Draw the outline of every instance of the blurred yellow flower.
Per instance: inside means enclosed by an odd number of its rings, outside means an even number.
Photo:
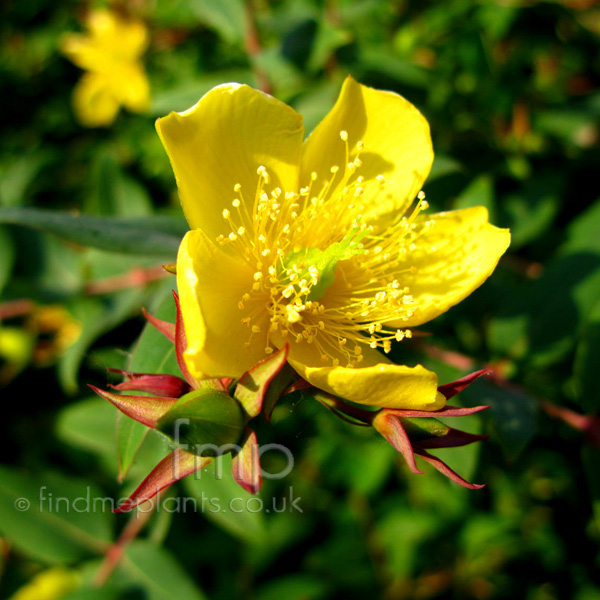
[[[80,576],[76,572],[67,570],[61,567],[57,567],[43,571],[33,578],[32,581],[21,588],[12,596],[10,600],[60,600],[75,591],[80,586]]]
[[[212,89],[192,109],[157,120],[157,129],[172,163],[186,217],[192,229],[181,243],[177,263],[177,279],[188,345],[184,357],[194,377],[237,377],[273,350],[289,342],[289,362],[300,375],[316,387],[358,403],[391,408],[437,410],[445,405],[445,397],[437,392],[437,375],[418,365],[414,368],[392,364],[377,349],[389,352],[393,342],[411,336],[411,328],[431,320],[470,294],[490,275],[510,241],[509,231],[490,226],[486,209],[482,207],[424,216],[427,205],[421,188],[434,160],[428,123],[413,105],[397,94],[367,88],[348,77],[335,106],[305,142],[301,115],[280,101],[244,85],[228,84]]]
[[[125,18],[112,11],[103,9],[90,11],[84,24],[88,30],[87,34],[67,34],[62,38],[61,51],[75,64],[86,71],[75,88],[73,98],[75,113],[81,124],[91,127],[109,125],[114,121],[121,105],[133,112],[143,112],[148,109],[150,97],[148,80],[140,59],[148,44],[148,32],[146,26],[140,21]]]

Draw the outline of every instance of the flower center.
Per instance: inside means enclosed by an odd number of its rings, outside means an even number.
[[[341,131],[340,136],[346,147],[346,159],[343,171],[336,165],[330,167],[328,177],[320,183],[317,173],[311,173],[309,185],[296,192],[283,192],[278,186],[268,190],[270,177],[264,166],[257,167],[258,183],[253,200],[244,197],[240,183],[234,186],[233,212],[225,208],[223,217],[231,227],[231,233],[217,237],[218,244],[226,246],[254,269],[254,282],[237,304],[241,310],[252,300],[253,311],[241,321],[251,329],[246,347],[251,346],[253,337],[260,333],[266,310],[269,320],[265,353],[273,352],[269,339],[275,334],[299,344],[314,344],[324,363],[354,367],[363,360],[362,349],[364,344],[390,352],[392,341],[411,336],[411,331],[397,328],[398,322],[407,321],[415,312],[413,298],[408,287],[400,282],[403,274],[414,273],[415,268],[407,264],[407,256],[415,247],[415,240],[433,224],[415,218],[428,206],[423,193],[419,192],[417,205],[409,216],[401,215],[390,221],[382,232],[364,222],[361,215],[366,211],[361,199],[366,189],[372,193],[368,203],[372,204],[387,185],[382,174],[368,181],[356,173],[362,165],[360,157],[364,145],[359,141],[350,149],[347,132]]]

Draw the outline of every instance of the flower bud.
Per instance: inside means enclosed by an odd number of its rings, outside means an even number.
[[[233,448],[222,448],[229,445],[234,446],[240,441],[246,424],[246,418],[239,402],[224,392],[208,388],[202,388],[191,392],[182,397],[158,420],[156,428],[186,451],[203,456],[214,456]]]

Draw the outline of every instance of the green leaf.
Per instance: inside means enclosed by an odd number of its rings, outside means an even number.
[[[114,252],[160,257],[174,261],[181,239],[188,229],[182,220],[162,217],[128,218],[77,215],[56,211],[33,208],[0,208],[0,222],[35,228],[58,235],[71,242],[84,246],[90,246]]]
[[[506,215],[504,225],[511,229],[511,248],[514,250],[528,243],[536,241],[548,228],[552,223],[559,209],[559,199],[564,185],[562,177],[549,173],[541,173],[539,177],[534,178],[518,193],[505,196],[502,203],[502,212]]]
[[[6,228],[0,226],[0,292],[1,292],[9,279],[11,274],[16,255],[13,240]]]
[[[256,596],[257,600],[316,600],[327,597],[327,589],[325,583],[313,575],[307,574],[294,574],[282,577],[266,583],[258,591]]]
[[[48,563],[61,563],[74,561],[92,553],[103,553],[112,539],[112,521],[111,506],[96,488],[88,482],[56,474],[44,473],[38,478],[0,465],[0,531],[19,549],[33,558]]]
[[[169,552],[146,541],[136,540],[127,548],[121,568],[146,591],[148,600],[205,600],[205,596],[202,592]]]
[[[215,75],[210,74],[190,80],[186,79],[171,86],[164,90],[157,91],[153,96],[150,111],[151,116],[161,117],[173,111],[181,112],[188,109],[197,103],[201,97],[214,87],[228,81],[251,85],[255,86],[255,78],[251,70],[241,70],[221,71]]]
[[[325,21],[319,21],[317,30],[308,61],[307,68],[309,72],[315,72],[324,67],[326,63],[330,60],[335,50],[351,42],[352,38],[352,34],[348,31],[332,25]]]
[[[427,86],[430,78],[430,74],[427,70],[397,56],[392,53],[386,48],[377,48],[365,46],[361,52],[360,64],[362,68],[383,74],[402,84],[413,86],[419,88],[423,88]]]
[[[112,405],[98,396],[95,396],[67,406],[59,414],[56,426],[56,432],[59,438],[74,447],[86,450],[100,457],[111,473],[116,470],[116,456],[115,427],[118,413]]]
[[[144,188],[133,179],[125,174],[115,156],[114,150],[110,148],[99,152],[94,166],[91,187],[92,193],[86,206],[87,212],[97,215],[128,217],[146,216],[152,212],[152,205],[150,197]]]
[[[261,499],[248,493],[235,482],[232,475],[232,460],[229,454],[216,459],[206,468],[184,479],[184,483],[188,492],[196,498],[204,516],[211,520],[218,526],[244,541],[259,543],[264,539],[265,532],[262,512],[256,509]]]
[[[245,37],[246,26],[245,5],[241,0],[220,0],[217,3],[212,0],[191,0],[192,8],[198,19],[203,23],[212,28],[226,41],[232,44],[243,45]]]
[[[68,393],[75,393],[78,389],[77,372],[86,353],[95,340],[118,325],[138,311],[145,293],[143,289],[133,288],[114,293],[102,299],[98,298],[80,298],[74,301],[70,307],[72,315],[81,325],[81,334],[77,340],[60,358],[58,367],[60,383]]]
[[[478,206],[485,206],[488,210],[490,215],[489,219],[491,223],[495,221],[495,194],[493,178],[489,174],[485,174],[478,177],[463,190],[460,195],[454,206],[455,209],[461,209]]]
[[[535,400],[524,392],[508,388],[499,387],[479,379],[462,392],[463,398],[468,398],[471,405],[491,405],[490,409],[482,414],[482,418],[487,419],[507,459],[513,461],[517,459],[538,430],[537,418],[538,406]]]
[[[456,160],[448,156],[435,154],[434,161],[429,175],[427,178],[426,183],[430,183],[437,179],[441,178],[445,176],[463,172],[463,166]]]
[[[133,372],[156,374],[168,374],[181,376],[175,353],[175,345],[148,322],[133,349],[128,369]],[[117,438],[119,473],[119,478],[123,479],[128,472],[143,441],[149,431],[147,427],[119,413],[117,428]],[[175,322],[175,304],[169,289],[160,294],[164,298],[157,309],[153,314],[158,318],[166,321]]]
[[[15,207],[21,205],[24,201],[26,197],[28,189],[34,181],[41,169],[48,160],[48,155],[46,151],[42,151],[25,155],[18,155],[0,165],[0,206],[11,207]]]
[[[578,394],[579,404],[585,413],[600,411],[600,378],[598,374],[598,365],[600,365],[600,303],[599,301],[589,315],[589,320],[584,327],[576,349],[574,365],[574,374],[576,387]]]

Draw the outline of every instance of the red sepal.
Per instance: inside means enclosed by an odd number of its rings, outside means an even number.
[[[259,493],[262,484],[260,463],[259,456],[259,447],[256,434],[252,429],[246,427],[241,449],[233,458],[232,464],[233,476],[236,481],[243,489],[252,494]]]
[[[447,400],[451,398],[463,390],[481,376],[492,372],[492,369],[483,369],[470,374],[458,380],[439,386],[438,391],[444,395]]]
[[[113,511],[116,513],[128,512],[137,506],[151,499],[161,491],[179,480],[203,468],[209,464],[213,458],[211,457],[200,457],[182,450],[178,448],[160,462],[133,493],[127,501]]]
[[[92,385],[88,384],[91,389],[100,396],[110,402],[126,415],[139,422],[154,429],[158,420],[177,402],[178,398],[145,396],[123,395],[111,393],[100,389]]]
[[[162,396],[178,398],[192,391],[192,387],[186,382],[180,378],[172,375],[165,374],[159,375],[135,373],[118,369],[108,369],[109,371],[123,375],[128,380],[116,385],[107,384],[112,388],[122,391],[138,391],[150,393],[157,396]]]

